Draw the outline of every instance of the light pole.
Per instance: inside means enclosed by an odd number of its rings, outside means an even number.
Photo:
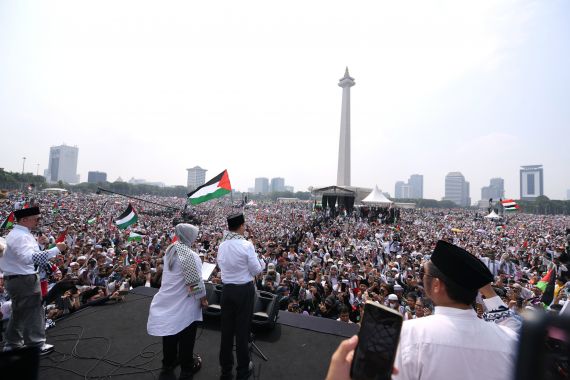
[[[22,168],[22,176],[24,173],[25,163],[26,157],[22,157],[23,161]]]

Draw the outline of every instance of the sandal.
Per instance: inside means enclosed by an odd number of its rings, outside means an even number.
[[[198,372],[201,368],[202,364],[202,359],[199,355],[195,354],[193,356],[193,365],[191,370],[193,374],[194,373]]]

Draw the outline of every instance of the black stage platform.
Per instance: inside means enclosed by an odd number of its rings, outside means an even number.
[[[40,369],[40,379],[135,379],[139,380],[158,379],[161,365],[162,351],[161,338],[150,336],[145,332],[149,306],[156,289],[138,287],[125,297],[125,301],[87,308],[57,322],[56,326],[47,332],[47,342],[55,345],[55,352],[41,358]],[[254,352],[252,356],[255,367],[254,379],[324,379],[330,357],[342,339],[356,333],[357,326],[316,317],[280,312],[277,326],[271,331],[254,331],[257,345],[270,360],[266,362]],[[198,330],[195,351],[203,360],[202,369],[195,375],[194,379],[215,379],[219,377],[218,356],[220,337],[219,320],[212,318],[205,320]]]

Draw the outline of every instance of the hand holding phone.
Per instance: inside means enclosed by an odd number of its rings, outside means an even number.
[[[396,311],[376,302],[367,301],[364,307],[364,313],[360,330],[358,336],[358,344],[354,353],[354,357],[351,368],[351,378],[354,380],[390,380],[403,321],[403,316]]]

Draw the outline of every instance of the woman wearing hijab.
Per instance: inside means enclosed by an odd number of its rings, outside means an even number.
[[[194,373],[201,369],[201,358],[193,353],[197,327],[197,323],[202,320],[202,308],[207,306],[205,287],[201,276],[202,264],[198,255],[190,248],[198,235],[198,227],[188,224],[178,224],[175,228],[175,233],[178,240],[167,248],[164,258],[164,263],[161,287],[153,299],[150,308],[147,326],[148,334],[155,336],[162,336],[163,346],[163,363],[161,375],[172,377],[176,366],[179,362],[181,366],[180,379],[192,379]]]

